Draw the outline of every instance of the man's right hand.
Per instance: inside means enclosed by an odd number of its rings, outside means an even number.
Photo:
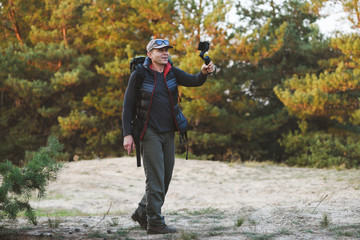
[[[209,65],[203,64],[201,68],[201,72],[206,75],[207,74],[212,74],[214,72],[215,68],[215,67],[212,61],[208,64]]]
[[[123,145],[125,150],[127,150],[128,154],[129,156],[130,154],[134,149],[135,151],[135,143],[133,138],[132,135],[128,135],[124,137],[124,141]]]

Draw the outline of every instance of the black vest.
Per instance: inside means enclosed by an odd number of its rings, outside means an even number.
[[[150,67],[151,59],[147,58],[146,59],[142,67],[142,68],[137,70],[139,75],[137,76],[138,84],[138,96],[136,116],[137,127],[139,131],[140,138],[141,140],[146,129],[149,118],[149,113],[152,101],[152,97],[155,87],[155,80],[154,71]],[[165,80],[170,97],[171,95],[172,110],[175,121],[175,124],[177,129],[181,135],[186,134],[188,122],[182,113],[179,107],[178,102],[179,95],[178,92],[178,85],[174,74],[171,70],[171,65],[169,64],[164,68]],[[142,81],[138,80],[142,79]]]

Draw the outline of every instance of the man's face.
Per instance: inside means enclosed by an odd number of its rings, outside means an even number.
[[[169,54],[168,49],[167,47],[163,47],[165,48],[154,49],[149,52],[148,51],[148,56],[152,61],[153,63],[161,65],[166,65],[168,62]]]

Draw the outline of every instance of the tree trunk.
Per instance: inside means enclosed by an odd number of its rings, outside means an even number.
[[[21,45],[23,45],[23,41],[22,40],[18,23],[16,19],[16,13],[14,8],[13,7],[13,1],[11,0],[9,2],[10,9],[9,7],[9,17],[13,27],[13,30],[15,34]]]
[[[68,42],[66,33],[66,29],[64,26],[62,29],[63,37],[65,45],[66,50],[68,47]]]

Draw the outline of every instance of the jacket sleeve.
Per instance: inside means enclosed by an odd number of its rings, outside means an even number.
[[[207,75],[200,72],[197,74],[192,75],[192,74],[187,73],[184,71],[180,69],[173,67],[172,70],[176,78],[178,84],[183,86],[190,87],[194,87],[203,85],[206,81],[207,79]]]
[[[125,94],[124,98],[122,116],[122,122],[123,136],[131,135],[132,134],[131,129],[131,122],[136,113],[136,108],[138,96],[137,95],[137,88],[136,84],[138,76],[139,75],[137,70],[131,74]]]

